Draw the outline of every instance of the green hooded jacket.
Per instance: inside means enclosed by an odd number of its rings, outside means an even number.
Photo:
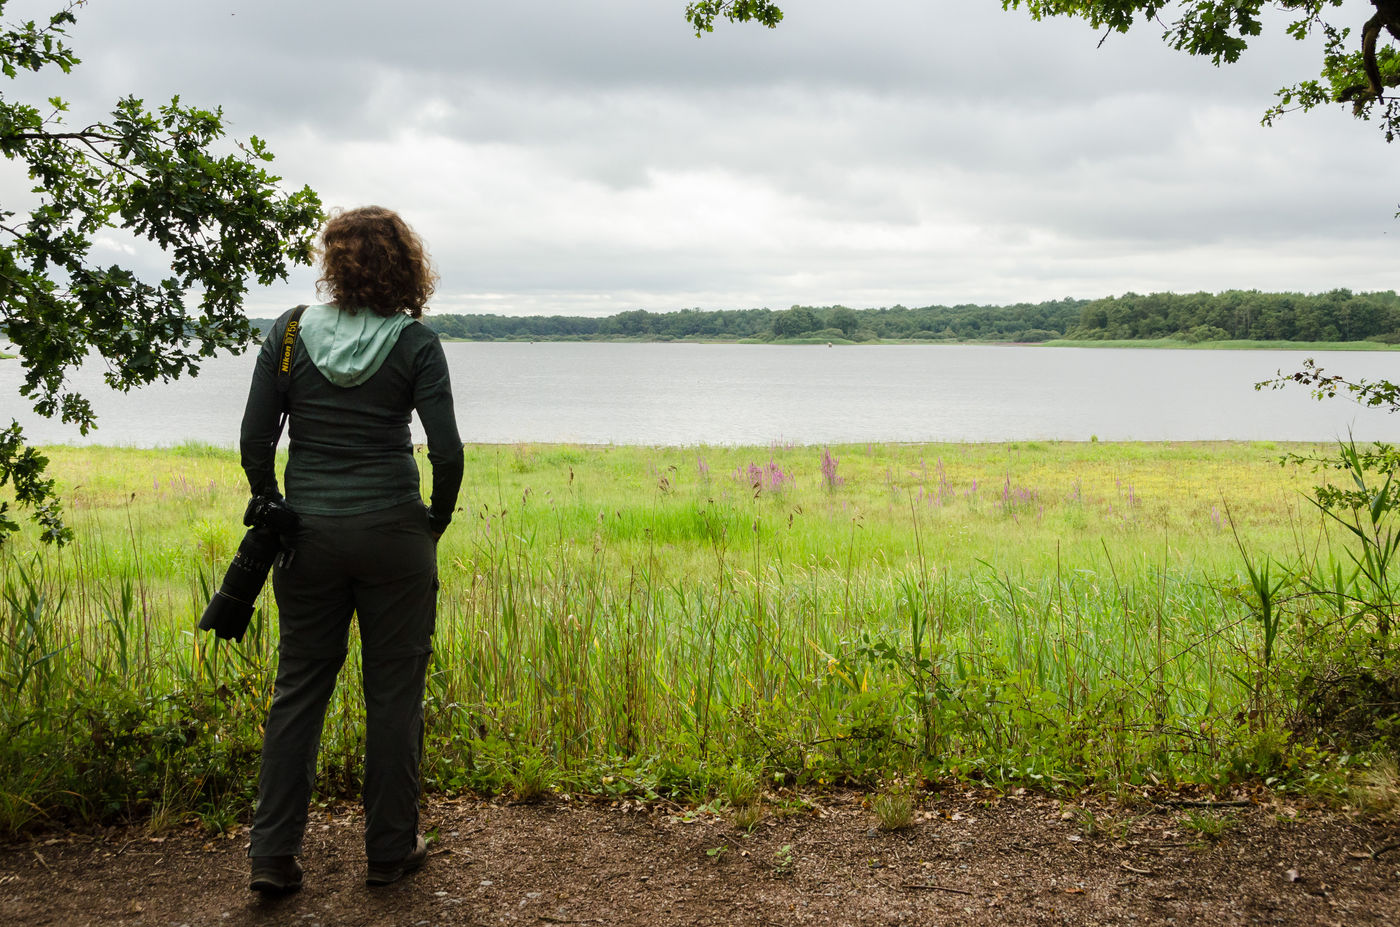
[[[285,476],[286,500],[297,512],[314,515],[357,515],[421,499],[420,479],[410,432],[411,415],[416,411],[425,431],[432,474],[431,527],[439,533],[450,523],[462,479],[463,457],[445,354],[436,333],[402,314],[383,317],[367,310],[351,314],[328,305],[305,309],[293,357],[290,388],[289,453]],[[276,388],[277,358],[291,311],[278,318],[259,351],[240,433],[241,460],[254,495],[279,493],[274,463],[282,399]]]

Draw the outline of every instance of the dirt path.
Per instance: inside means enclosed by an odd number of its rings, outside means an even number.
[[[0,847],[0,925],[301,925],[305,927],[536,924],[680,925],[919,924],[999,925],[1044,924],[1400,924],[1400,847],[1368,859],[1367,853],[1400,842],[1400,827],[1326,813],[1283,808],[1067,807],[1036,795],[986,800],[964,793],[926,799],[908,830],[883,833],[857,794],[809,796],[788,814],[771,813],[747,836],[725,818],[673,808],[558,800],[527,808],[471,800],[431,802],[423,819],[440,837],[424,870],[387,889],[365,889],[358,810],[315,811],[305,847],[306,887],[288,898],[268,902],[247,891],[246,832],[211,840],[192,827],[153,838],[138,829],[45,838]]]

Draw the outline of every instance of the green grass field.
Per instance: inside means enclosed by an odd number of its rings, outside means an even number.
[[[428,787],[529,791],[540,786],[708,800],[746,782],[785,784],[872,783],[894,776],[1110,789],[1263,781],[1280,788],[1332,789],[1345,778],[1337,751],[1288,737],[1288,717],[1262,664],[1260,626],[1241,555],[1296,561],[1338,544],[1304,494],[1316,475],[1278,463],[1281,453],[1329,450],[1256,444],[1049,443],[741,448],[470,446],[459,515],[440,546],[441,598],[429,692]],[[199,814],[215,829],[236,820],[248,803],[275,655],[275,606],[268,592],[243,645],[217,645],[194,626],[239,542],[246,487],[234,451],[189,444],[166,450],[48,448],[78,540],[58,551],[18,537],[0,553],[0,833],[52,818]],[[323,738],[322,792],[353,792],[363,739],[356,653],[352,652]],[[1274,653],[1296,645],[1285,633]]]

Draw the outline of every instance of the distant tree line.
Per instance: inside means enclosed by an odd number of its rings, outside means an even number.
[[[1222,340],[1377,341],[1400,344],[1400,298],[1392,291],[1357,294],[1341,289],[1319,294],[1230,291],[1219,293],[1125,295],[1094,300],[1075,299],[997,306],[969,305],[854,309],[843,306],[794,306],[788,309],[709,310],[691,309],[669,312],[632,310],[601,318],[565,316],[507,316],[488,314],[430,314],[423,321],[445,337],[475,341],[542,340],[889,341],[893,340],[948,341],[1041,342],[1054,339],[1093,340],[1176,339],[1191,343]],[[264,333],[273,320],[253,320]]]
[[[483,341],[506,340],[632,340],[655,341],[688,340],[744,341],[802,340],[823,341],[931,340],[1040,341],[1060,337],[1079,320],[1079,310],[1088,301],[1068,299],[1062,301],[1008,306],[932,306],[912,309],[901,306],[859,310],[841,306],[794,306],[788,309],[706,310],[694,309],[666,312],[632,310],[601,318],[561,316],[513,316],[466,314],[429,314],[422,320],[445,337]],[[264,331],[271,328],[272,320],[253,320]]]
[[[1232,290],[1213,295],[1208,293],[1139,295],[1133,293],[1089,302],[1082,307],[1078,323],[1065,334],[1073,339],[1136,339],[1175,338],[1193,342],[1221,340],[1346,341],[1371,340],[1400,343],[1400,300],[1394,291],[1355,294],[1344,288],[1318,294],[1278,293]]]

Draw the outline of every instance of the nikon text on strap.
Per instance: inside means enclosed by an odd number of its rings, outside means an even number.
[[[281,415],[276,433],[272,441],[274,452],[288,420],[290,409],[291,368],[302,315],[308,306],[303,304],[294,308],[285,330],[279,357],[276,380],[276,388],[280,398]]]
[[[282,395],[284,411],[287,406],[286,395],[290,389],[291,371],[295,345],[298,336],[301,317],[307,307],[304,303],[294,308],[284,333],[277,374],[277,390]]]

